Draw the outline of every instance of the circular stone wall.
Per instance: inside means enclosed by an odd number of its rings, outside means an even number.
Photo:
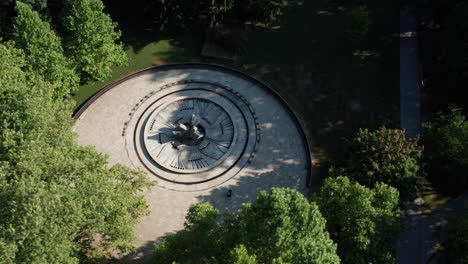
[[[136,246],[144,252],[152,249],[151,243],[168,232],[176,231],[182,228],[187,211],[193,203],[210,202],[216,209],[236,211],[245,203],[254,200],[260,191],[278,187],[293,188],[307,195],[311,164],[308,146],[301,128],[293,113],[280,97],[264,84],[240,72],[220,66],[201,64],[178,64],[150,68],[132,74],[106,87],[84,104],[76,114],[74,129],[78,135],[78,144],[94,146],[97,151],[107,154],[111,165],[118,163],[144,171],[150,179],[156,180],[158,184],[153,188],[144,192],[152,214],[143,218],[136,230],[137,239]],[[232,197],[226,197],[227,190],[232,190]]]
[[[194,191],[211,188],[228,180],[236,175],[255,158],[260,141],[261,126],[257,117],[254,105],[260,98],[271,97],[266,106],[272,115],[280,110],[288,114],[288,122],[292,122],[295,126],[288,129],[299,131],[299,140],[303,145],[304,157],[310,160],[306,140],[295,116],[279,96],[262,83],[237,71],[218,66],[201,64],[179,64],[151,68],[130,75],[104,89],[85,104],[75,116],[79,120],[84,116],[100,97],[119,86],[130,85],[132,93],[116,101],[125,101],[126,107],[121,104],[103,106],[120,116],[126,112],[127,119],[123,123],[116,122],[111,129],[120,131],[125,148],[126,157],[134,167],[143,168],[156,178],[159,186],[173,190]],[[266,144],[274,144],[286,139],[278,137]],[[310,165],[307,161],[306,171],[310,175]],[[204,71],[205,75],[191,73],[195,71]],[[138,81],[142,76],[145,81]],[[117,154],[111,154],[111,159]],[[131,102],[135,103],[129,108]]]

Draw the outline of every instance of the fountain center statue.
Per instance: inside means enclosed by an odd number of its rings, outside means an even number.
[[[199,145],[204,138],[206,132],[204,127],[200,124],[199,117],[193,113],[189,122],[185,124],[180,122],[177,127],[173,130],[173,134],[175,139],[172,143],[173,147],[177,148],[179,144],[182,144],[190,146]]]

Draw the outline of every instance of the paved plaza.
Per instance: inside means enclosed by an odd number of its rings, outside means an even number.
[[[165,233],[180,230],[183,226],[184,218],[189,207],[195,203],[209,202],[222,211],[226,209],[236,211],[244,203],[254,200],[260,190],[268,190],[273,187],[291,187],[307,195],[310,178],[310,157],[308,145],[303,132],[293,113],[280,97],[262,83],[242,73],[219,66],[200,64],[179,64],[162,66],[144,70],[133,74],[104,89],[85,104],[76,115],[74,130],[79,134],[78,141],[80,145],[92,145],[99,151],[108,155],[111,165],[118,163],[145,171],[150,179],[155,180],[159,184],[144,193],[152,214],[143,218],[136,230],[138,251],[127,258],[143,261],[151,250],[155,241],[163,237]],[[232,189],[232,196],[227,198],[227,191]]]

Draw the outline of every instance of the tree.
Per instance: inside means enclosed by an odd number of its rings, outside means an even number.
[[[232,259],[231,259],[230,263],[235,264],[257,264],[256,257],[255,255],[249,255],[247,250],[244,245],[240,245],[232,250],[230,254]]]
[[[13,19],[16,14],[15,10],[16,0],[2,0],[0,3],[0,36],[3,34],[4,37],[9,36],[11,32],[12,22]],[[21,2],[27,5],[40,14],[42,19],[48,20],[50,18],[48,9],[47,0],[22,0]]]
[[[424,123],[422,139],[425,147],[424,152],[425,166],[428,173],[429,177],[436,187],[445,192],[451,194],[455,194],[463,191],[468,188],[468,177],[466,173],[468,169],[468,121],[463,114],[461,109],[453,106],[446,111],[438,113],[433,121]]]
[[[17,49],[10,43],[0,45],[0,132],[0,263],[77,263],[81,261],[106,257],[109,249],[125,251],[132,249],[133,229],[139,218],[148,212],[146,203],[139,191],[151,185],[143,174],[117,164],[109,169],[106,156],[99,154],[91,147],[81,147],[75,142],[76,136],[71,129],[72,123],[71,116],[72,102],[53,99],[51,85],[43,81],[41,77],[21,70],[26,63],[22,51]]]
[[[339,177],[326,179],[318,195],[315,199],[317,202],[321,211],[327,222],[327,228],[332,238],[338,245],[338,254],[344,263],[354,264],[375,263],[395,263],[394,250],[394,243],[401,225],[399,212],[397,212],[399,200],[398,195],[398,190],[385,184],[377,183],[373,189],[367,188],[357,183],[350,181],[347,177],[339,176]]]
[[[47,7],[48,9],[47,0],[21,0],[21,3],[23,3],[27,5],[33,10],[34,10],[40,14],[44,17],[47,16],[48,12]],[[16,5],[18,5],[18,1],[16,1]]]
[[[383,127],[373,132],[366,129],[360,129],[350,145],[350,149],[347,158],[339,164],[337,168],[332,168],[329,173],[333,176],[345,175],[365,186],[372,188],[376,183],[381,182],[394,187],[400,192],[401,201],[407,201],[416,197],[421,184],[421,178],[418,174],[419,167],[418,160],[421,155],[422,147],[418,146],[418,138],[410,139],[405,138],[404,130],[390,129]]]
[[[227,259],[234,263],[261,263],[273,263],[277,264],[296,263],[302,264],[311,263],[339,263],[339,259],[336,254],[336,247],[325,230],[325,220],[321,215],[315,203],[309,203],[303,195],[292,189],[273,188],[269,193],[262,192],[253,203],[246,204],[237,214],[228,214],[223,222],[220,222],[220,213],[209,204],[196,205],[191,208],[186,218],[185,228],[179,232],[168,235],[161,243],[156,244],[152,259],[154,263],[217,263],[226,263]]]
[[[101,0],[79,0],[75,1],[70,1],[69,5],[66,9],[66,14],[64,18],[64,23],[67,33],[65,40],[66,53],[72,58],[76,67],[81,73],[82,80],[86,81],[91,80],[103,80],[110,76],[112,66],[124,65],[127,61],[127,57],[124,51],[121,43],[116,43],[121,34],[120,31],[116,31],[117,24],[112,21],[109,15],[103,12],[104,6]]]
[[[43,76],[44,80],[51,83],[55,86],[54,91],[54,95],[56,98],[65,96],[77,88],[79,81],[79,77],[68,59],[64,56],[60,38],[57,35],[51,28],[49,23],[42,21],[37,12],[32,10],[29,6],[20,2],[16,2],[16,10],[18,14],[14,21],[13,32],[13,38],[18,48],[24,49],[26,56],[26,62],[23,68],[26,71],[35,73],[37,75]]]

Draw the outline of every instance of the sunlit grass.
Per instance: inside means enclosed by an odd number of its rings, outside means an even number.
[[[424,202],[423,201],[422,208],[424,213],[430,213],[437,210],[441,209],[451,198],[451,197],[441,194],[443,193],[437,192],[429,183],[428,185],[424,185],[423,189],[421,193],[421,197]]]
[[[193,43],[188,43],[184,42],[181,46],[181,42],[173,39],[166,39],[153,42],[148,44],[136,52],[133,47],[129,46],[125,49],[129,59],[127,65],[113,68],[112,75],[104,81],[100,82],[91,82],[85,85],[81,86],[72,98],[76,101],[76,109],[93,95],[107,85],[131,73],[144,68],[168,63],[185,62],[191,62],[199,58],[198,51],[199,43],[193,41]],[[187,40],[190,38],[182,37],[183,40]]]

